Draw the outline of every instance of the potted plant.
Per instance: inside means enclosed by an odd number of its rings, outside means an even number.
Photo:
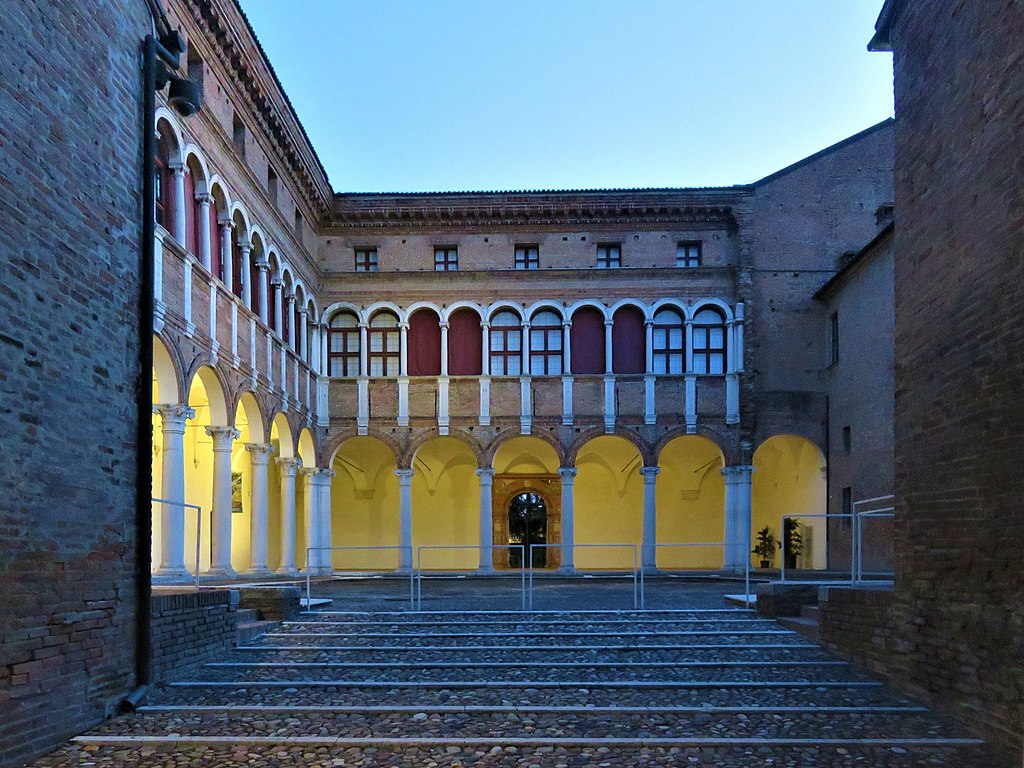
[[[771,567],[772,562],[776,550],[780,545],[775,539],[768,526],[757,532],[757,542],[751,553],[759,556],[760,560],[760,567],[766,569]]]
[[[801,525],[798,520],[791,518],[786,518],[784,522],[784,529],[783,550],[787,569],[795,569],[797,566],[797,558],[802,552],[802,548],[803,544],[802,540]]]

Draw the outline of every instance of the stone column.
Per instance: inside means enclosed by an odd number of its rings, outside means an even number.
[[[653,358],[653,320],[645,320],[645,331],[646,358],[645,367],[645,400],[644,423],[648,425],[656,424],[655,401],[655,387],[656,377],[654,373]]]
[[[481,321],[482,343],[482,376],[486,378],[490,378],[489,331],[489,323],[485,321]]]
[[[321,468],[317,476],[319,491],[318,503],[319,511],[319,523],[320,547],[332,547],[331,512],[331,482],[336,473],[332,469]],[[321,572],[329,575],[333,570],[331,551],[323,551],[321,555],[320,562]]]
[[[209,575],[233,579],[236,575],[231,563],[232,507],[232,472],[231,464],[233,441],[240,436],[239,431],[230,426],[208,426],[205,431],[213,440],[213,453],[212,534],[212,555]]]
[[[298,309],[299,319],[299,346],[297,350],[299,358],[309,364],[308,345],[308,311],[305,307]]]
[[[531,354],[531,342],[530,344],[531,322],[523,320],[521,327],[522,329],[521,333],[522,337],[521,346],[521,376],[531,376],[531,364],[530,360]]]
[[[184,456],[183,439],[187,420],[194,418],[196,412],[187,406],[177,404],[155,405],[153,411],[161,416],[163,441],[162,456],[162,486],[161,497],[171,502],[185,503]],[[184,563],[186,509],[176,504],[160,504],[161,514],[161,541],[160,564],[155,576],[161,579],[173,580],[190,576]]]
[[[212,197],[208,194],[198,194],[196,197],[200,204],[200,215],[196,225],[199,229],[199,234],[200,252],[199,257],[202,264],[207,270],[212,272],[211,263],[211,211]]]
[[[656,568],[656,478],[660,471],[659,467],[650,467],[644,466],[640,471],[643,478],[643,513],[641,559],[641,566],[646,570],[652,570]]]
[[[364,322],[359,322],[360,344],[359,348],[360,354],[360,377],[369,377],[368,356],[368,325]]]
[[[605,347],[606,367],[605,374],[613,374],[613,320],[609,319],[605,321]]]
[[[277,570],[278,574],[288,576],[298,575],[298,570],[295,565],[295,483],[296,471],[301,465],[301,461],[296,458],[276,458],[280,470],[281,546],[281,562]]]
[[[571,321],[564,321],[562,325],[563,331],[563,360],[562,373],[566,375],[571,373]]]
[[[400,342],[400,361],[399,376],[404,377],[408,375],[408,336],[409,324],[406,322],[399,322]]]
[[[443,321],[439,324],[441,335],[441,360],[440,375],[447,378],[449,365],[448,356],[448,350],[449,340],[448,336],[449,326],[448,322]]]
[[[186,214],[185,185],[184,178],[186,170],[182,164],[171,165],[174,185],[174,212],[173,233],[175,240],[184,247],[186,236]]]
[[[296,299],[294,293],[289,293],[285,298],[287,316],[289,320],[288,325],[288,336],[286,340],[287,346],[294,350],[296,349],[296,341],[295,312],[294,307]]]
[[[283,332],[283,282],[275,276],[271,281],[275,297],[275,309],[273,321],[273,329],[278,336],[282,338]]]
[[[578,470],[573,467],[561,467],[559,471],[561,482],[562,539],[561,544],[562,559],[561,570],[566,571],[574,571],[574,482]]]
[[[754,467],[749,465],[738,465],[723,468],[721,472],[725,479],[725,554],[723,566],[726,571],[743,572],[750,559],[751,539],[752,474]]]
[[[322,546],[319,528],[319,490],[316,477],[319,470],[314,467],[303,467],[299,471],[303,478],[304,486],[305,543],[307,554],[305,569],[312,574],[319,574],[322,553],[318,551],[309,551],[309,547],[318,547]]]
[[[234,294],[234,266],[233,251],[231,235],[233,228],[233,223],[229,220],[220,222],[221,232],[221,265],[222,281],[225,285],[229,293]]]
[[[485,573],[493,573],[492,512],[493,481],[495,470],[491,468],[479,468],[475,471],[479,479],[480,492],[479,499],[479,541],[480,545],[479,562],[479,571]]]
[[[399,505],[400,545],[404,547],[412,547],[411,486],[414,470],[410,468],[399,468],[394,471],[399,479]],[[413,552],[407,548],[400,552],[400,570],[407,572],[412,568],[415,561]]]
[[[274,447],[268,443],[250,443],[245,446],[250,455],[251,473],[250,521],[250,564],[249,573],[256,577],[264,577],[272,574],[267,562],[268,522],[268,507],[267,466]]]
[[[258,307],[256,308],[260,319],[264,324],[269,325],[269,314],[268,310],[269,304],[269,263],[263,258],[259,258],[256,263],[258,271]]]
[[[253,296],[251,276],[251,243],[242,241],[239,245],[241,254],[240,267],[241,274],[240,281],[242,289],[242,293],[241,297],[244,304],[248,309],[253,309]]]

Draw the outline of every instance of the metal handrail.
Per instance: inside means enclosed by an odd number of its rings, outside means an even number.
[[[464,550],[469,549],[481,551],[485,548],[479,545],[419,545],[416,552],[416,611],[422,611],[422,582],[423,578],[422,555],[423,550]],[[521,611],[527,611],[526,571],[525,566],[521,571]],[[524,559],[526,555],[525,544],[491,544],[487,548],[493,550],[494,548],[511,550],[518,549],[522,551]]]
[[[848,513],[819,513],[817,514],[785,514],[781,515],[783,537],[782,548],[782,560],[780,572],[780,580],[785,582],[786,578],[785,526],[785,520],[790,519],[817,518],[855,518],[855,515]],[[851,584],[856,582],[856,568],[857,546],[856,535],[851,535],[851,553],[850,580]]]
[[[639,551],[641,545],[633,543],[575,543],[571,544],[574,550],[578,548],[631,548],[634,554],[633,577],[633,595],[634,610],[644,609],[644,594],[643,571],[639,563]],[[532,551],[533,547],[545,549],[554,548],[562,549],[565,545],[561,543],[546,543],[542,544],[529,544],[527,553],[529,561],[528,570],[528,587],[529,609],[533,610],[533,562]]]
[[[652,544],[640,545],[653,548],[655,552],[655,557],[658,548],[683,547],[721,547],[723,550],[723,567],[728,546],[737,546],[724,541],[719,542],[672,542],[664,543],[660,542]],[[744,559],[744,581],[745,585],[744,600],[745,607],[749,608],[750,604],[750,573],[751,569],[750,558],[750,541],[751,535],[748,529],[747,536],[747,543],[746,547],[747,553]]]
[[[895,505],[882,506],[869,509],[857,509],[858,505],[895,499],[895,495],[889,495],[860,500],[853,503],[854,515],[853,523],[854,527],[855,553],[855,580],[858,584],[864,581],[863,557],[863,534],[864,530],[863,523],[864,518],[895,518]]]
[[[201,506],[173,500],[151,497],[151,502],[155,502],[188,508],[195,509],[197,513],[196,518],[197,529],[196,536],[195,586],[197,593],[200,589],[200,571],[201,567],[200,563],[201,543],[201,520],[202,510]],[[163,516],[163,508],[160,515]]]
[[[408,551],[411,563],[413,546],[409,545],[369,545],[363,546],[351,545],[349,546],[312,547],[306,547],[306,610],[311,609],[311,589],[310,552],[319,551],[351,550],[355,551],[362,550],[366,551],[379,550],[396,550],[400,552]],[[415,571],[410,566],[409,571],[410,584],[409,589],[410,609],[415,611]],[[396,572],[401,573],[402,568],[401,564]],[[333,565],[331,571],[333,575]]]

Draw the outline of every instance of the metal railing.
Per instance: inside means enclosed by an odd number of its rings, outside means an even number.
[[[201,565],[200,561],[201,545],[201,528],[202,510],[201,506],[182,502],[159,498],[151,497],[151,502],[156,502],[165,505],[171,505],[181,507],[184,509],[192,509],[196,510],[196,547],[195,570],[195,585],[196,591],[200,591],[200,573]],[[167,507],[161,507],[161,520],[166,508]]]
[[[852,505],[853,512],[854,562],[854,581],[859,582],[864,582],[863,551],[864,520],[870,518],[895,518],[895,494],[888,494],[881,496],[854,501]],[[879,506],[864,509],[862,505],[883,503]]]
[[[390,550],[399,552],[400,565],[398,569],[388,572],[401,574],[405,567],[401,562],[401,552],[408,552],[410,564],[412,560],[413,549],[412,545],[370,545],[362,546],[355,545],[351,546],[306,547],[306,610],[311,609],[311,588],[312,578],[310,553],[314,552]],[[410,609],[415,611],[415,570],[410,566],[408,570],[409,582],[409,595]],[[326,564],[331,573],[322,575],[333,575],[333,567],[329,556]],[[314,567],[321,568],[325,564],[317,563]]]
[[[862,500],[854,503],[854,512],[850,513],[786,514],[781,516],[783,533],[785,530],[786,520],[799,520],[808,518],[825,519],[827,524],[828,519],[851,519],[850,554],[850,575],[848,580],[850,584],[865,583],[863,567],[863,518],[873,518],[894,517],[894,506],[886,506],[862,511],[856,508],[858,504],[882,501],[895,497],[891,495]],[[783,534],[782,553],[782,562],[780,572],[780,581],[786,581],[787,566],[786,561],[785,534]],[[827,583],[835,583],[841,580],[831,579]],[[870,581],[885,583],[884,579]],[[845,584],[846,579],[840,581]]]
[[[584,548],[628,548],[633,550],[633,566],[632,570],[633,590],[633,604],[634,610],[641,610],[644,606],[644,595],[643,570],[640,566],[639,552],[642,545],[633,543],[573,543],[570,548],[574,550]],[[562,549],[568,546],[561,543],[545,543],[543,544],[530,544],[527,551],[528,563],[528,610],[533,610],[533,549]]]
[[[526,546],[522,544],[491,544],[485,548],[478,545],[421,545],[417,547],[415,572],[416,590],[415,610],[422,611],[422,584],[423,578],[422,555],[423,551],[454,550],[472,550],[481,552],[485,549],[489,550],[498,549],[506,549],[510,551],[519,550],[523,557],[524,567],[520,569],[521,573],[521,610],[526,611],[528,606],[532,601],[528,599],[525,562],[526,552]]]
[[[852,514],[846,513],[819,513],[815,514],[783,514],[781,518],[783,535],[781,558],[780,580],[785,582],[787,569],[786,564],[786,540],[785,535],[786,521],[791,519],[797,521],[809,518],[818,518],[827,520],[831,518],[844,519],[854,518]],[[855,536],[851,535],[851,547],[850,582],[855,583],[856,561],[856,551],[857,545]]]
[[[741,544],[722,542],[683,542],[657,543],[640,546],[653,549],[655,562],[651,564],[660,571],[668,570],[657,567],[656,555],[659,548],[722,548],[723,554],[722,570],[726,570],[728,566],[728,551],[730,547],[740,548]],[[750,608],[750,590],[751,560],[749,552],[751,548],[750,535],[749,529],[745,549],[747,553],[743,556],[744,568],[744,601],[745,607]]]

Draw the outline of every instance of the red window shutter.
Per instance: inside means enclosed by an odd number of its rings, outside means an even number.
[[[472,309],[459,309],[449,317],[449,374],[455,376],[470,376],[481,375],[482,355],[482,332],[479,316]]]
[[[644,315],[638,308],[626,306],[619,309],[613,317],[612,343],[613,351],[613,372],[620,374],[641,374],[645,372],[646,362]]]
[[[223,256],[221,244],[220,229],[218,218],[218,212],[215,204],[211,204],[209,214],[210,243],[211,251],[211,271],[213,275],[223,280],[224,275],[223,270]]]
[[[606,369],[605,352],[605,338],[604,315],[594,307],[585,307],[576,311],[572,317],[571,336],[571,369],[573,374],[604,374]]]
[[[421,310],[414,313],[410,318],[408,336],[408,375],[413,376],[439,376],[441,371],[441,335],[438,317],[432,310]]]
[[[195,199],[195,188],[194,177],[192,173],[186,173],[184,180],[185,193],[186,233],[184,245],[188,251],[198,258],[199,254],[199,245],[197,225],[198,203]]]

